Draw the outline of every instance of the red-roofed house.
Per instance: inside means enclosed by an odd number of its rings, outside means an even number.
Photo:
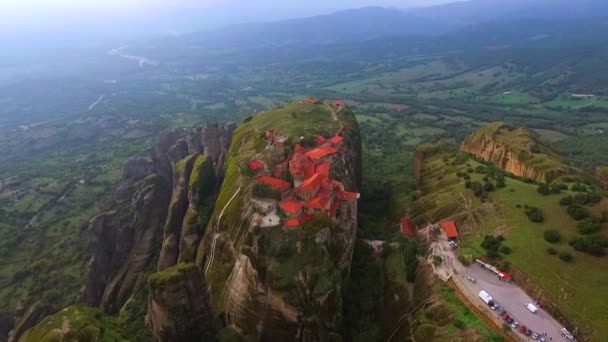
[[[315,141],[317,145],[322,145],[328,140],[322,136],[317,136],[319,137],[315,138]]]
[[[321,146],[307,152],[306,151],[306,156],[313,160],[314,161],[318,161],[330,155],[334,154],[338,152],[336,148],[329,146]]]
[[[267,176],[261,176],[256,179],[259,183],[261,183],[270,186],[274,188],[282,190],[286,190],[290,188],[290,183],[287,182],[279,179]]]
[[[300,186],[295,189],[295,192],[301,197],[306,200],[310,200],[311,198],[315,197],[320,187],[322,181],[323,181],[324,177],[318,173],[315,173],[313,176],[305,180]]]
[[[337,145],[341,143],[344,140],[342,136],[335,136],[328,140],[334,145]]]
[[[409,217],[405,217],[401,219],[401,233],[405,236],[412,238],[415,236],[413,225]]]
[[[264,168],[264,164],[258,160],[252,160],[248,165],[248,166],[252,171],[256,172]]]
[[[322,176],[326,178],[329,177],[330,172],[331,164],[330,162],[325,162],[318,164],[316,167],[316,173],[318,173],[322,175]]]
[[[334,105],[340,107],[345,107],[345,103],[342,101],[337,100],[333,100],[332,103]]]
[[[284,227],[287,228],[296,228],[302,225],[299,219],[297,218],[292,218],[294,219],[290,219],[284,222]]]
[[[292,200],[286,200],[288,201],[281,202],[279,205],[282,210],[287,214],[290,216],[296,216],[300,214],[303,206],[303,204],[299,202]]]
[[[329,210],[331,202],[329,198],[319,197],[314,197],[304,204],[304,207],[308,209],[327,210]]]
[[[303,180],[309,178],[314,174],[315,170],[315,166],[313,162],[306,156],[304,148],[299,144],[294,147],[294,153],[289,163],[290,172],[294,179],[294,184],[296,187],[300,185]]]
[[[450,240],[458,239],[459,236],[457,227],[454,221],[445,221],[440,223],[449,241]]]
[[[319,100],[312,98],[308,98],[303,101],[309,104],[315,104],[319,103]]]
[[[268,140],[272,140],[274,137],[274,132],[272,131],[267,131],[266,134],[266,139]]]

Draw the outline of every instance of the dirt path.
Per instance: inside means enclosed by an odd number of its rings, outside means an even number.
[[[205,268],[204,274],[206,275],[209,269],[213,262],[214,258],[216,243],[220,235],[219,233],[215,232],[213,236],[213,239],[211,249],[211,255],[206,267]],[[219,216],[216,224],[214,228],[217,228],[219,225],[226,209],[229,205],[234,199],[237,196],[241,189],[240,185],[237,190],[222,209]]]

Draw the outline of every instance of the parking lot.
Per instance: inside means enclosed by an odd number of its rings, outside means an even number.
[[[542,302],[536,313],[532,313],[524,305],[528,303],[533,303],[533,299],[514,283],[499,280],[495,274],[477,264],[473,264],[467,267],[461,264],[457,259],[453,249],[449,246],[446,236],[442,235],[437,242],[431,244],[432,254],[439,255],[444,259],[442,265],[434,269],[436,274],[443,279],[451,277],[455,284],[470,301],[488,315],[500,325],[503,321],[499,315],[500,309],[492,312],[479,297],[479,292],[484,289],[502,309],[507,311],[509,315],[521,325],[525,325],[530,331],[540,334],[546,333],[545,341],[567,341],[560,333],[562,325],[548,313],[542,309]],[[535,341],[532,337],[526,336],[515,329],[515,334],[521,341]],[[476,280],[474,284],[466,278],[471,276]]]

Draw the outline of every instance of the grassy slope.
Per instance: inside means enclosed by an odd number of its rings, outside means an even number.
[[[478,246],[486,234],[502,233],[506,238],[506,244],[513,249],[512,253],[504,258],[528,275],[535,283],[545,290],[547,294],[564,314],[579,327],[589,327],[595,331],[596,336],[605,336],[608,332],[604,323],[606,319],[605,315],[608,310],[607,302],[599,290],[608,285],[608,259],[592,257],[586,254],[575,252],[564,242],[554,245],[548,243],[542,238],[545,229],[557,229],[563,236],[563,242],[577,235],[575,223],[558,203],[560,197],[567,196],[567,192],[557,195],[543,196],[537,193],[535,185],[506,177],[507,187],[491,193],[490,197],[495,205],[495,210],[483,214],[477,228],[470,224],[465,224],[460,227],[463,232],[463,246],[466,253],[481,255],[484,251]],[[450,158],[447,164],[444,160],[445,155],[438,155],[425,162],[423,189],[424,197],[414,206],[421,210],[417,215],[434,220],[440,220],[462,209],[462,201],[457,199],[462,194],[472,202],[474,207],[478,207],[480,203],[469,190],[465,190],[463,183],[456,175],[456,171],[466,171],[466,165],[457,166],[449,165],[454,159]],[[515,208],[518,204],[522,206],[526,204],[540,208],[544,213],[545,219],[544,223],[531,223],[521,208]],[[574,261],[569,264],[545,252],[548,246],[574,254]],[[482,174],[471,174],[473,181],[481,181]],[[474,160],[466,161],[474,168],[477,164]],[[437,203],[437,207],[420,205],[428,203]],[[607,204],[605,199],[596,209]]]

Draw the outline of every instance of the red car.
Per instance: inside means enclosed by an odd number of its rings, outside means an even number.
[[[525,325],[522,325],[517,329],[520,333],[525,334],[527,330],[527,329]]]
[[[507,321],[510,317],[510,315],[506,313],[500,317],[505,321]]]

